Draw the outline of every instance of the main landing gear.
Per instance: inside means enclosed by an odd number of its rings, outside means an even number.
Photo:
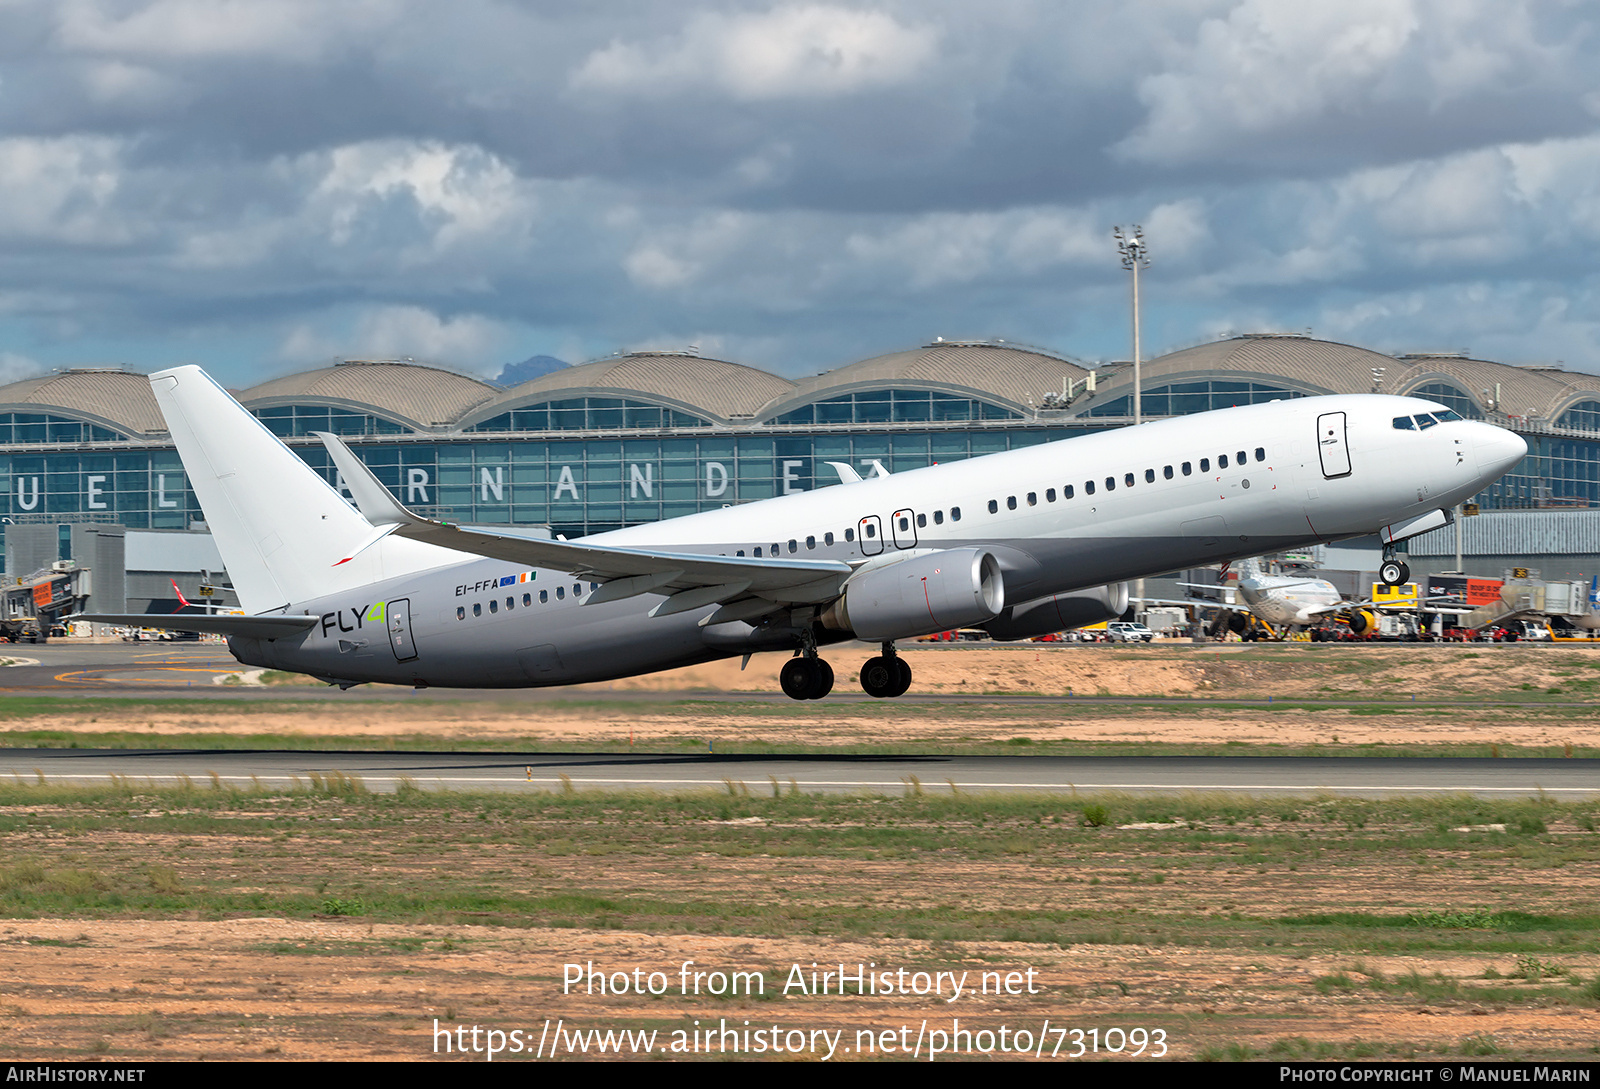
[[[832,689],[834,682],[834,673],[830,665],[818,656],[814,636],[808,631],[802,637],[801,654],[785,664],[780,672],[780,684],[785,694],[796,700],[812,700],[824,698]]]
[[[814,700],[823,698],[831,692],[836,677],[829,663],[818,656],[814,638],[803,637],[802,648],[796,656],[784,664],[780,672],[780,684],[785,694],[796,700]],[[869,659],[860,670],[860,682],[864,691],[875,698],[894,698],[902,695],[910,688],[912,672],[908,664],[897,656],[892,642],[884,642],[882,656]]]
[[[909,689],[912,679],[912,672],[908,664],[897,656],[892,642],[884,642],[882,656],[869,659],[861,669],[860,682],[864,691],[875,698],[894,698],[902,695]]]
[[[1408,582],[1410,574],[1408,565],[1399,559],[1394,547],[1391,545],[1384,548],[1382,561],[1379,570],[1380,581],[1391,587],[1402,585]]]

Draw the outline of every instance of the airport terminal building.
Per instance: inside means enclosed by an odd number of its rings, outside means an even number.
[[[638,352],[568,367],[507,389],[440,368],[395,361],[350,361],[234,391],[239,401],[333,483],[339,483],[315,431],[340,434],[402,502],[424,513],[458,522],[547,526],[569,537],[837,484],[836,461],[862,473],[901,471],[1131,424],[1131,365],[1085,363],[1044,350],[997,341],[937,342],[792,381],[750,366],[684,354]],[[1142,366],[1142,410],[1146,420],[1304,395],[1377,392],[1428,396],[1467,416],[1510,428],[1528,440],[1529,456],[1477,500],[1486,511],[1600,511],[1600,377],[1437,354],[1393,356],[1301,336],[1260,335],[1226,339],[1161,356]],[[124,526],[140,555],[161,555],[157,534],[202,529],[204,520],[143,375],[110,368],[65,371],[0,387],[0,476],[6,525],[57,525],[61,559],[70,559],[74,525]],[[166,577],[201,577],[175,569],[126,583],[127,610],[176,608]],[[6,575],[36,560],[6,548]],[[95,609],[122,612],[121,603],[96,600]]]

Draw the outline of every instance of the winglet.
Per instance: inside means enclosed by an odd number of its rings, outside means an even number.
[[[381,482],[337,436],[324,432],[312,432],[327,449],[344,481],[357,509],[373,527],[394,527],[425,521],[397,502]],[[373,537],[361,544],[346,560],[368,547],[379,538]]]

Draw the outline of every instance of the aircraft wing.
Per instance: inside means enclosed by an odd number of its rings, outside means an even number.
[[[598,604],[646,593],[668,594],[651,615],[664,615],[721,603],[725,608],[707,619],[711,622],[759,616],[781,604],[822,603],[837,597],[854,568],[842,561],[739,557],[613,547],[529,537],[458,525],[421,517],[402,506],[342,441],[329,433],[316,433],[329,451],[362,515],[374,526],[374,532],[351,556],[391,534],[457,551],[521,565],[563,571],[576,578],[606,584],[586,599],[586,604]]]
[[[87,621],[125,627],[197,632],[205,634],[236,635],[257,638],[276,638],[294,635],[308,630],[320,622],[316,616],[250,616],[207,614],[78,614],[64,618],[68,621]]]

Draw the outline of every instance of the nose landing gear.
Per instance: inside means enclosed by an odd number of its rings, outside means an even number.
[[[1383,558],[1379,570],[1380,581],[1391,587],[1401,585],[1408,582],[1410,574],[1408,565],[1399,559],[1392,545],[1384,547]]]

